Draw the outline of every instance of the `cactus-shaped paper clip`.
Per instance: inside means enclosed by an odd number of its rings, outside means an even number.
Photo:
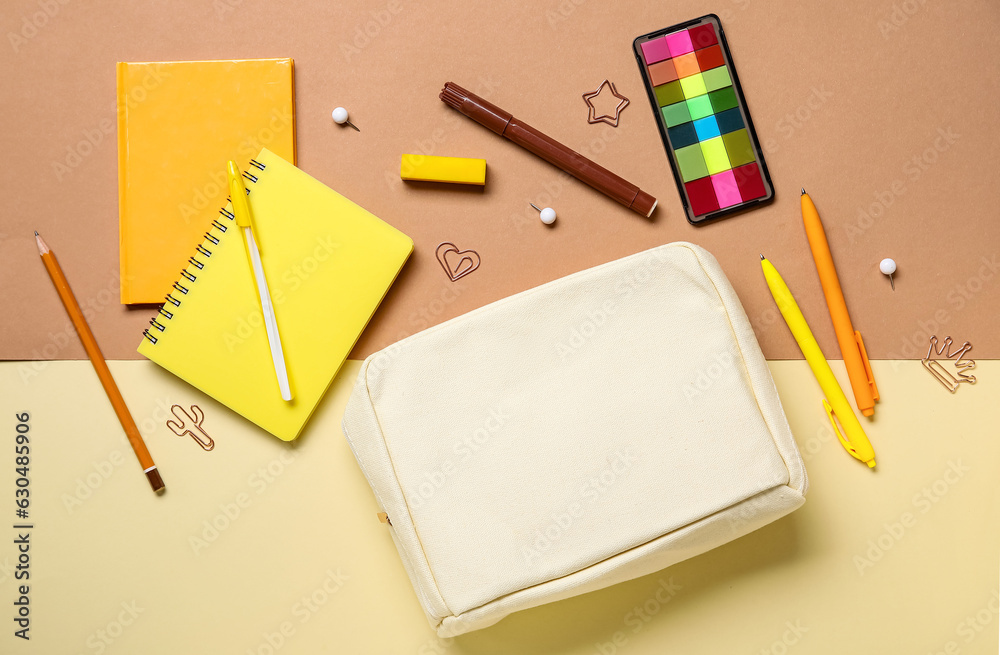
[[[204,419],[204,412],[196,405],[190,406],[190,412],[178,405],[172,405],[171,412],[180,422],[169,420],[165,423],[176,436],[191,436],[204,450],[209,451],[214,449],[214,441],[207,433],[202,426]]]

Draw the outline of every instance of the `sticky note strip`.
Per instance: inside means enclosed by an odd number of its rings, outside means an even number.
[[[699,143],[702,150],[708,173],[711,175],[715,175],[731,168],[724,142],[721,137],[716,137]]]
[[[486,161],[481,159],[448,157],[408,154],[402,154],[400,173],[402,180],[436,182],[478,185],[485,185],[486,169]]]

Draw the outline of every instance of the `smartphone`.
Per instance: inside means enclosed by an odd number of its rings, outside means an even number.
[[[633,47],[688,221],[696,225],[770,202],[775,192],[719,18],[712,13],[705,16],[637,37]]]

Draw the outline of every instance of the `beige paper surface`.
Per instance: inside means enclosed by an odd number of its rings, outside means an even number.
[[[950,395],[915,362],[876,362],[885,401],[869,432],[879,460],[874,473],[846,454],[833,438],[820,404],[820,392],[804,362],[772,362],[771,369],[811,477],[805,507],[762,530],[658,574],[511,616],[496,626],[451,640],[437,639],[421,611],[366,483],[339,429],[341,414],[359,363],[346,366],[297,445],[278,442],[149,362],[112,362],[111,367],[167,483],[162,498],[151,493],[88,362],[52,362],[25,383],[20,363],[0,363],[4,444],[0,452],[0,605],[9,617],[17,595],[13,441],[19,412],[31,413],[30,642],[17,639],[9,618],[0,634],[0,653],[366,653],[531,654],[784,652],[791,653],[996,653],[997,645],[1000,448],[995,436],[1000,361],[979,361],[978,384]],[[217,444],[211,453],[166,429],[166,406],[197,404],[205,413],[203,426]],[[846,385],[844,368],[835,362],[834,371]]]
[[[1000,5],[993,0],[794,2],[676,0],[670,3],[550,0],[498,3],[397,0],[357,2],[229,0],[159,3],[8,0],[0,56],[6,90],[0,97],[5,168],[0,195],[7,204],[0,227],[0,358],[76,359],[85,356],[35,253],[31,230],[39,229],[56,251],[108,357],[131,359],[152,311],[119,306],[114,63],[120,61],[294,57],[299,166],[415,239],[416,252],[353,353],[357,359],[427,326],[558,277],[671,241],[692,241],[712,251],[736,287],[768,358],[800,358],[799,350],[778,317],[759,270],[758,252],[766,254],[782,272],[828,357],[841,358],[798,214],[798,188],[808,188],[825,223],[851,313],[872,358],[915,358],[926,353],[928,331],[975,343],[977,357],[1000,357],[997,308],[1000,304],[1000,228],[996,201],[1000,92],[995,73],[1000,63]],[[697,229],[686,222],[631,47],[633,37],[714,11],[722,21],[777,191],[774,205]],[[659,198],[653,221],[645,220],[446,107],[436,96],[447,80],[473,90]],[[401,183],[398,175],[403,153],[486,158],[488,183],[483,191]],[[618,128],[588,124],[583,96],[607,78],[630,100]],[[481,268],[457,283],[448,280],[432,254],[443,241],[481,254]],[[899,263],[895,293],[876,267],[885,256]],[[362,132],[332,124],[330,111],[344,105]],[[551,229],[542,225],[529,203],[556,208],[559,218]]]

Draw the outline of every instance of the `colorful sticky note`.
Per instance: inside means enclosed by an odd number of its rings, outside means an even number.
[[[685,182],[704,177],[710,174],[701,148],[699,144],[693,145],[675,150],[675,154],[682,179]]]
[[[665,60],[649,66],[650,83],[656,86],[664,84],[679,79],[672,60]]]
[[[718,40],[713,25],[707,23],[689,29],[688,32],[693,46],[696,50],[708,47],[717,44]]]
[[[736,131],[725,134],[722,137],[730,164],[734,167],[750,163],[755,161],[754,151],[750,142],[748,134],[744,128]]]
[[[660,37],[641,44],[642,53],[647,64],[651,64],[670,58],[670,53],[665,38]]]
[[[672,57],[677,57],[686,53],[691,53],[694,49],[688,30],[681,31],[666,35],[667,46]]]
[[[703,141],[720,136],[720,132],[718,124],[714,115],[694,121],[692,124],[695,130],[699,141]]]
[[[719,205],[714,186],[710,177],[703,177],[684,184],[690,203],[692,211],[696,216],[704,215],[719,209]]]
[[[685,98],[692,98],[707,93],[706,87],[701,72],[697,74],[683,78],[679,81]]]
[[[711,178],[716,194],[720,208],[725,208],[743,202],[732,170],[726,170],[720,173],[712,175]]]
[[[698,143],[703,153],[708,172],[713,175],[731,168],[725,145],[721,136]]]
[[[691,120],[691,116],[689,112],[687,101],[677,103],[662,107],[661,111],[667,126],[669,128]]]
[[[639,57],[647,85],[653,91],[655,106],[660,111],[658,123],[690,222],[697,222],[716,214],[732,211],[770,196],[773,192],[767,181],[768,175],[761,148],[750,128],[749,117],[740,92],[718,20],[712,15],[690,22],[696,26],[657,37],[643,44]]]
[[[714,114],[708,95],[700,95],[685,101],[687,105],[690,118],[694,120]]]
[[[661,108],[684,100],[683,92],[679,81],[675,81],[654,87],[654,93]]]
[[[741,197],[744,202],[765,196],[766,190],[758,165],[754,163],[738,167],[733,170],[735,180],[739,189]]]
[[[728,86],[732,85],[732,83],[727,67],[721,66],[707,71],[703,71],[704,80],[708,91],[713,91]]]
[[[738,106],[724,111],[714,114],[722,134],[735,131],[744,128],[744,123]]]
[[[668,128],[668,134],[671,145],[675,150],[697,143],[699,139],[694,126],[692,122],[686,122],[679,125]]]
[[[727,86],[710,92],[709,95],[715,113],[719,113],[738,106],[738,103],[733,86]]]
[[[696,55],[693,53],[689,53],[674,58],[672,61],[676,70],[678,77],[682,79],[689,76],[697,74],[701,71],[698,64]]]
[[[704,71],[725,65],[724,57],[721,48],[717,45],[697,50],[695,53],[701,70]]]

